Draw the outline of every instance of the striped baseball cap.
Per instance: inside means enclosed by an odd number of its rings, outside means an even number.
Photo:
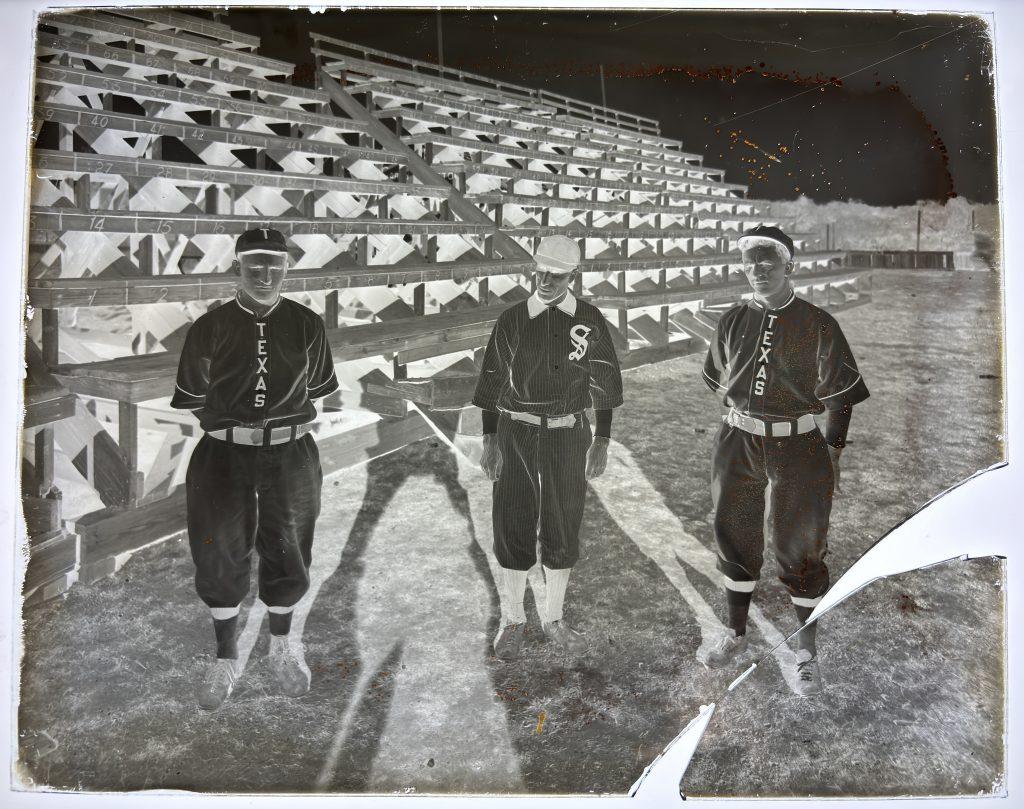
[[[774,226],[759,225],[744,232],[737,242],[740,250],[746,250],[760,245],[775,244],[783,246],[788,252],[790,259],[794,256],[794,244],[791,238],[779,228]]]
[[[580,248],[574,240],[568,237],[560,235],[551,235],[541,239],[534,256],[534,261],[539,269],[558,274],[567,274],[576,269],[580,262],[581,256]]]
[[[236,242],[235,255],[258,252],[287,253],[287,248],[284,235],[276,229],[264,228],[259,228],[246,231],[240,235]]]

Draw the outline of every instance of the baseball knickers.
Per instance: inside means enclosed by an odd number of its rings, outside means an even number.
[[[779,577],[794,598],[817,599],[828,590],[829,574],[824,560],[827,550],[827,534],[834,487],[834,473],[824,438],[818,430],[781,438],[760,437],[723,423],[716,437],[712,471],[712,493],[715,509],[714,529],[719,551],[718,567],[728,580],[743,583],[757,582],[763,562],[765,491],[770,482],[769,522],[777,556]]]
[[[308,571],[315,525],[319,513],[322,478],[318,449],[311,434],[290,442],[269,446],[250,446],[227,443],[204,435],[189,461],[186,479],[189,542],[196,569],[195,582],[199,597],[210,607],[235,607],[247,596],[250,580],[250,559],[254,546],[259,558],[259,598],[268,606],[290,607],[297,603],[309,587]]]
[[[495,556],[501,567],[518,570],[529,570],[537,560],[536,546],[539,538],[542,564],[550,569],[571,568],[579,558],[579,537],[587,486],[585,475],[586,459],[592,436],[589,421],[582,414],[574,427],[550,429],[516,421],[502,412],[497,429],[497,441],[503,457],[502,472],[493,487],[493,527]]]

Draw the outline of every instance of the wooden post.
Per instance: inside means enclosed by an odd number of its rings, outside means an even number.
[[[81,211],[87,211],[90,209],[91,189],[91,177],[87,174],[83,174],[78,180],[74,181],[74,198],[76,207]]]
[[[339,325],[339,294],[337,290],[331,290],[326,293],[325,298],[325,308],[324,313],[325,327],[328,329],[336,329]]]
[[[129,477],[127,489],[127,505],[132,506],[136,504],[142,492],[142,474],[138,469],[139,456],[138,451],[138,404],[127,402],[119,402],[118,433],[118,444],[124,457]]]
[[[919,207],[917,210],[916,245],[916,251],[920,253],[921,245],[921,238],[922,216],[922,211]]]
[[[44,363],[50,370],[59,364],[59,332],[58,311],[54,309],[41,309],[42,325],[41,349]]]
[[[413,310],[416,315],[425,315],[425,284],[421,283],[414,286],[413,293]]]
[[[34,438],[35,491],[33,492],[34,496],[42,498],[47,496],[53,486],[54,476],[54,438],[53,425],[44,425],[38,429]]]
[[[488,277],[481,277],[478,282],[478,301],[481,306],[487,306],[489,302],[489,281]]]

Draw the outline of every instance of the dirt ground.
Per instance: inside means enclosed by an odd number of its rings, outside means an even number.
[[[515,663],[500,663],[489,654],[499,612],[490,553],[490,487],[468,458],[430,440],[327,479],[312,573],[313,587],[295,617],[314,676],[311,693],[295,701],[276,695],[265,663],[267,626],[259,605],[248,612],[240,643],[249,664],[239,687],[220,711],[208,715],[195,708],[194,686],[213,649],[208,617],[193,592],[187,543],[179,538],[139,552],[114,576],[28,611],[19,721],[23,778],[34,786],[86,790],[169,788],[232,792],[330,792],[623,793],[704,702],[720,706],[682,784],[686,795],[966,795],[997,790],[1003,771],[1003,571],[997,559],[953,563],[874,584],[823,619],[819,644],[827,691],[820,699],[800,699],[786,686],[790,652],[763,666],[724,700],[725,688],[739,671],[708,672],[693,655],[726,617],[714,570],[707,469],[719,408],[699,379],[699,356],[632,370],[626,378],[627,403],[617,414],[609,469],[588,494],[582,558],[570,581],[566,610],[590,641],[586,655],[568,660],[543,643],[532,588],[526,597],[530,621],[524,655]],[[879,536],[943,489],[1003,457],[998,279],[990,274],[876,271],[874,303],[839,314],[873,396],[856,408],[830,535],[829,564],[836,579]],[[768,553],[750,636],[762,652],[796,625]]]

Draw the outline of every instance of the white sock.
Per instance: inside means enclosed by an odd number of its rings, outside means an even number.
[[[506,568],[501,568],[502,573],[504,596],[502,605],[503,617],[503,624],[518,623],[526,623],[526,617],[523,603],[526,589],[528,571],[523,571]]]
[[[545,621],[549,623],[561,620],[563,616],[563,604],[571,568],[553,570],[545,566],[546,602]]]
[[[234,607],[224,608],[210,608],[211,615],[214,620],[226,620],[234,617],[238,615],[240,611],[239,605]]]

